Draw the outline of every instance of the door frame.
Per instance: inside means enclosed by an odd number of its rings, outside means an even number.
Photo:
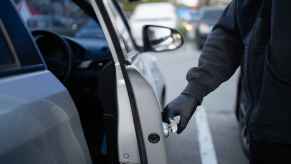
[[[128,117],[124,115],[125,110],[129,110],[127,114],[131,113],[131,117],[126,119],[132,124],[127,125],[127,129],[133,128],[134,132],[133,137],[125,141],[121,133],[118,134],[119,143],[118,141],[119,160],[124,163],[129,162],[136,162],[142,164],[148,164],[148,162],[144,137],[138,111],[132,86],[129,79],[126,68],[126,64],[127,62],[123,53],[123,50],[119,42],[118,36],[115,30],[109,14],[106,8],[106,0],[90,0],[91,5],[92,5],[97,17],[104,32],[115,64],[117,84],[118,106],[118,111],[123,111],[118,113],[118,119],[119,124],[123,124],[120,120],[123,116]],[[129,145],[122,143],[122,141],[131,142],[136,145]],[[136,149],[135,146],[137,146],[138,154],[134,154]],[[130,153],[133,153],[133,159],[130,159]],[[130,152],[122,152],[125,150]]]

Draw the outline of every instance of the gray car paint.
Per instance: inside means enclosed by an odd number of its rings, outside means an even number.
[[[135,97],[142,129],[144,142],[145,142],[147,159],[149,164],[167,164],[167,160],[166,147],[164,141],[161,114],[161,107],[155,90],[153,81],[156,80],[149,76],[145,73],[151,73],[152,70],[148,69],[148,65],[146,65],[146,60],[151,58],[149,54],[143,53],[139,53],[136,60],[129,66],[127,68],[128,73]],[[115,48],[111,37],[107,27],[99,9],[95,1],[94,0],[90,0],[91,4],[92,4],[106,37],[115,63],[117,80],[118,108],[119,117],[118,134],[118,141],[119,159],[121,163],[130,163],[139,164],[140,162],[134,122],[128,94],[128,88],[126,88],[125,81],[120,66],[120,62],[117,55],[118,53]],[[160,137],[160,141],[155,144],[149,143],[147,137],[152,133],[157,133]],[[107,8],[109,16],[113,17],[109,11],[110,3],[108,0],[103,0],[103,2]],[[129,56],[127,53],[123,55]],[[124,54],[127,51],[123,51]]]
[[[104,33],[115,64],[116,73],[117,89],[117,98],[118,108],[117,106],[118,114],[118,147],[119,159],[120,163],[129,164],[140,164],[140,159],[137,142],[137,139],[134,126],[133,115],[131,109],[129,97],[127,88],[125,84],[125,80],[121,68],[120,63],[118,59],[117,52],[114,46],[112,38],[110,37],[110,33],[103,17],[102,16],[100,11],[95,1],[96,0],[90,0],[91,5],[92,5]],[[102,1],[106,4],[106,0]]]
[[[142,127],[143,135],[146,147],[146,151],[149,164],[167,164],[167,155],[162,124],[161,111],[161,107],[157,98],[151,85],[135,67],[128,67],[127,70],[133,89],[138,110],[140,120]],[[151,134],[159,135],[159,142],[155,143],[150,142],[149,138]]]
[[[87,147],[80,124],[78,113],[70,96],[64,86],[48,71],[41,71],[36,73],[31,73],[0,79],[0,129],[2,133],[0,143],[0,159],[1,163],[27,163],[31,164],[38,163],[87,164],[91,163]],[[120,160],[121,163],[140,163],[136,138],[128,93],[116,54],[111,40],[107,37],[111,45],[116,68],[119,118],[119,131],[118,136]],[[145,122],[149,117],[141,115],[142,127],[145,135],[144,137],[145,141],[148,134],[152,131],[162,135],[161,126],[161,119],[159,114],[160,107],[152,86],[147,83],[143,76],[135,76],[131,75],[133,84],[135,80],[143,79],[134,85],[136,87],[142,87],[146,90],[135,89],[135,94],[144,94],[145,98],[149,98],[149,104],[152,110],[149,114],[154,115],[152,124],[147,125]],[[163,142],[163,137],[158,144],[150,144],[146,143],[148,159],[150,163],[165,163],[166,157]],[[144,102],[137,105],[141,114],[147,106]],[[91,3],[94,7],[101,21],[100,13],[98,14],[96,3],[92,0]],[[161,156],[157,157],[158,151],[162,151]],[[103,21],[103,29],[106,28]],[[149,77],[147,81],[151,81]],[[139,98],[136,102],[140,102]],[[154,155],[151,151],[155,152]]]
[[[133,65],[148,82],[151,86],[154,92],[154,93],[159,101],[159,102],[162,108],[164,104],[162,104],[164,100],[163,101],[164,95],[163,95],[166,88],[166,87],[163,76],[159,68],[158,63],[157,56],[156,58],[157,53],[149,52],[144,52],[146,53],[142,53],[138,54],[134,61],[132,63],[132,67]]]
[[[0,163],[11,164],[60,164],[90,164],[91,161],[87,147],[80,124],[79,117],[74,104],[70,96],[67,91],[59,81],[48,71],[40,71],[40,72],[24,74],[0,79],[0,129],[1,133],[0,148]]]
[[[119,33],[124,34],[129,34],[120,36],[125,38],[120,40],[120,43],[124,50],[123,53],[125,57],[129,62],[130,60],[130,64],[135,66],[139,71],[148,81],[154,90],[155,93],[161,103],[165,102],[163,101],[164,96],[165,88],[166,90],[164,79],[160,70],[158,66],[158,61],[156,55],[159,53],[151,52],[141,52],[137,50],[137,49],[133,47],[130,51],[126,50],[127,45],[124,45],[124,42],[129,45],[134,45],[135,40],[130,38],[130,33],[131,33],[126,27],[127,22],[123,22],[125,21],[122,19],[118,19],[122,17],[120,12],[116,9],[114,3],[112,3],[112,0],[108,0],[110,1],[106,1],[106,3],[108,7],[108,13],[113,15],[111,17],[112,22],[114,22],[113,25]],[[120,16],[115,16],[118,15]],[[165,104],[160,104],[163,105]]]

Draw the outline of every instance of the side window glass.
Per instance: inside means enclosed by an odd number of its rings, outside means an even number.
[[[9,36],[5,27],[1,19],[0,22],[0,71],[6,70],[8,69],[15,68],[19,66],[19,62],[17,58],[15,50]]]
[[[100,27],[96,22],[96,21],[91,18],[84,13],[82,9],[81,9],[71,0],[14,0],[16,4],[18,12],[22,18],[29,28],[31,30],[44,30],[54,32],[58,34],[71,37],[82,38],[97,38],[104,37],[103,32]]]
[[[117,9],[116,10],[115,6],[112,1],[108,1],[110,2],[109,8],[112,14],[112,17],[116,31],[121,39],[120,42],[125,48],[128,54],[128,52],[130,52],[135,49],[134,46],[133,40],[131,39],[130,34],[127,28],[125,23]]]
[[[0,54],[0,58],[1,72],[4,72],[0,76],[8,74],[14,74],[22,72],[29,72],[39,70],[45,68],[43,62],[30,34],[27,29],[24,25],[16,10],[15,6],[13,2],[8,0],[9,1],[1,1],[1,5],[6,6],[1,8],[0,13]]]

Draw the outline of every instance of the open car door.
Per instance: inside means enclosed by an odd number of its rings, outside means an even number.
[[[165,133],[162,123],[161,113],[162,109],[159,100],[154,92],[153,87],[144,76],[141,72],[142,70],[136,65],[135,60],[128,60],[127,57],[132,56],[141,57],[148,52],[141,52],[133,46],[133,51],[130,43],[126,44],[131,38],[130,33],[126,35],[126,24],[121,30],[116,27],[123,23],[124,19],[120,18],[116,4],[111,0],[99,0],[101,1],[90,0],[105,34],[115,63],[118,109],[118,151],[120,163],[160,164],[168,164],[165,140]]]

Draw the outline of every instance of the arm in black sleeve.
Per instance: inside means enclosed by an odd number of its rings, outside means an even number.
[[[186,88],[183,93],[191,96],[201,101],[207,94],[215,89],[223,82],[227,80],[231,77],[238,67],[242,58],[243,50],[243,44],[237,24],[236,4],[236,0],[234,0],[227,8],[217,24],[215,26],[212,32],[209,36],[205,44],[201,55],[199,61],[198,67],[195,67],[190,70],[187,75],[188,84]]]

